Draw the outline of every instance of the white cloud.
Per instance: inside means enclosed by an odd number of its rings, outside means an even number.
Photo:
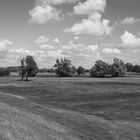
[[[40,38],[39,36],[37,40],[35,40],[35,43],[39,44],[43,44],[48,42],[50,40],[48,38],[44,36],[40,36]]]
[[[98,45],[96,44],[94,45],[89,45],[88,47],[94,52],[98,49]]]
[[[108,54],[120,54],[121,52],[119,49],[115,48],[104,48],[102,51],[103,53]]]
[[[62,46],[63,50],[62,54],[66,55],[71,61],[72,59],[72,63],[76,66],[82,65],[82,66],[90,68],[96,60],[101,59],[99,48],[97,44],[93,45],[85,45],[81,43],[73,42],[69,42],[69,44],[67,45]]]
[[[42,49],[47,49],[47,50],[51,49],[55,49],[55,46],[47,44],[42,44],[44,45],[40,45],[39,48]]]
[[[33,9],[29,11],[29,16],[30,14],[31,18],[29,21],[30,23],[34,23],[43,24],[51,20],[53,20],[60,21],[62,18],[63,17],[61,12],[59,9],[59,11],[55,8],[47,4],[43,4],[45,5],[35,5],[37,6]]]
[[[69,44],[67,45],[63,45],[62,48],[65,49],[69,49],[67,50],[72,49],[73,49],[73,50],[78,48],[78,47],[83,45],[78,43],[77,43],[73,41],[69,41]]]
[[[77,14],[81,15],[82,14],[90,14],[96,11],[104,12],[106,5],[106,0],[86,0],[85,2],[81,2],[77,5],[74,7],[74,13]]]
[[[9,50],[10,53],[14,53],[22,56],[27,55],[33,55],[34,53],[35,52],[30,52],[32,51],[26,49],[20,48],[16,49],[14,48]]]
[[[13,43],[11,41],[4,39],[5,40],[1,40],[0,43],[0,58],[5,58],[11,48],[12,45],[13,47]]]
[[[64,55],[62,55],[62,50],[49,50],[51,51],[47,51],[47,54],[49,57],[58,58],[64,57]]]
[[[12,46],[13,44],[11,41],[4,39],[5,40],[1,40],[0,43],[0,47]]]
[[[97,12],[93,12],[95,13],[90,14],[88,18],[89,19],[84,19],[79,23],[74,24],[72,27],[64,30],[66,32],[70,32],[76,35],[85,34],[90,34],[96,36],[107,35],[111,33],[112,27],[109,26],[110,21],[106,19],[103,19],[103,21],[101,17],[103,16],[99,13]]]
[[[122,22],[122,24],[133,24],[140,21],[140,19],[139,19],[132,17],[129,17],[125,18]]]
[[[140,45],[140,38],[137,37],[131,33],[130,33],[127,31],[125,31],[123,35],[122,34],[121,39],[122,43],[120,45],[121,47],[125,47],[130,48],[139,47]]]
[[[59,5],[67,3],[74,3],[78,1],[81,1],[79,0],[37,0],[36,4],[37,3],[42,3],[47,4],[45,3],[52,5]]]
[[[79,36],[75,36],[74,38],[75,40],[79,40]]]
[[[59,43],[61,41],[57,38],[56,37],[53,41],[56,43]]]

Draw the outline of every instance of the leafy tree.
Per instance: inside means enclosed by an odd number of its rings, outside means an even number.
[[[126,71],[126,67],[123,61],[117,58],[116,59],[115,57],[114,62],[111,67],[111,71],[112,77],[120,77],[121,75],[121,77],[125,76]]]
[[[132,72],[140,72],[140,66],[138,65],[134,65],[132,68]]]
[[[86,70],[81,66],[80,65],[77,69],[78,76],[82,74],[85,74],[86,72]]]
[[[90,73],[91,77],[105,77],[105,76],[110,74],[110,65],[104,61],[100,60],[96,61],[94,66],[91,68]]]
[[[128,72],[132,72],[133,65],[130,63],[126,63],[125,66],[126,64],[126,68]]]
[[[23,81],[25,77],[27,81],[28,79],[28,77],[32,77],[36,76],[38,68],[38,67],[35,61],[32,56],[28,55],[29,56],[25,56],[27,57],[20,60],[21,63],[20,72],[20,74]]]
[[[59,60],[58,58],[56,61],[56,64],[53,66],[56,67],[56,74],[61,77],[68,77],[72,76],[73,72],[72,67],[73,67],[70,60],[66,58],[62,59]]]

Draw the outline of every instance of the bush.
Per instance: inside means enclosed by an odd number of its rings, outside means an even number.
[[[10,69],[6,68],[0,68],[0,77],[7,76],[9,76],[11,72],[10,73]]]

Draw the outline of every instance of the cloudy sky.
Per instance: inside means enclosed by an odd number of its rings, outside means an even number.
[[[125,61],[130,62],[136,64],[140,64],[140,0],[0,0],[0,66],[4,66],[19,65],[19,60],[23,57],[27,55],[32,55],[37,62],[39,67],[51,67],[54,65],[56,58],[62,58],[66,57],[72,60],[72,63],[76,66],[81,65],[88,68],[92,66],[96,60],[101,59],[111,63],[114,57],[119,57]]]

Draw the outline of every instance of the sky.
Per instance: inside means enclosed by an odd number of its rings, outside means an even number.
[[[86,68],[89,68],[93,66],[95,61],[102,60],[112,64],[113,58],[117,57],[121,59],[126,62],[129,62],[135,64],[140,64],[140,7],[140,0],[0,0],[0,67],[5,66],[15,66],[20,65],[20,59],[28,55],[32,55],[40,68],[52,67],[54,65],[57,58],[67,58],[71,60],[73,65],[78,66],[82,66]]]

